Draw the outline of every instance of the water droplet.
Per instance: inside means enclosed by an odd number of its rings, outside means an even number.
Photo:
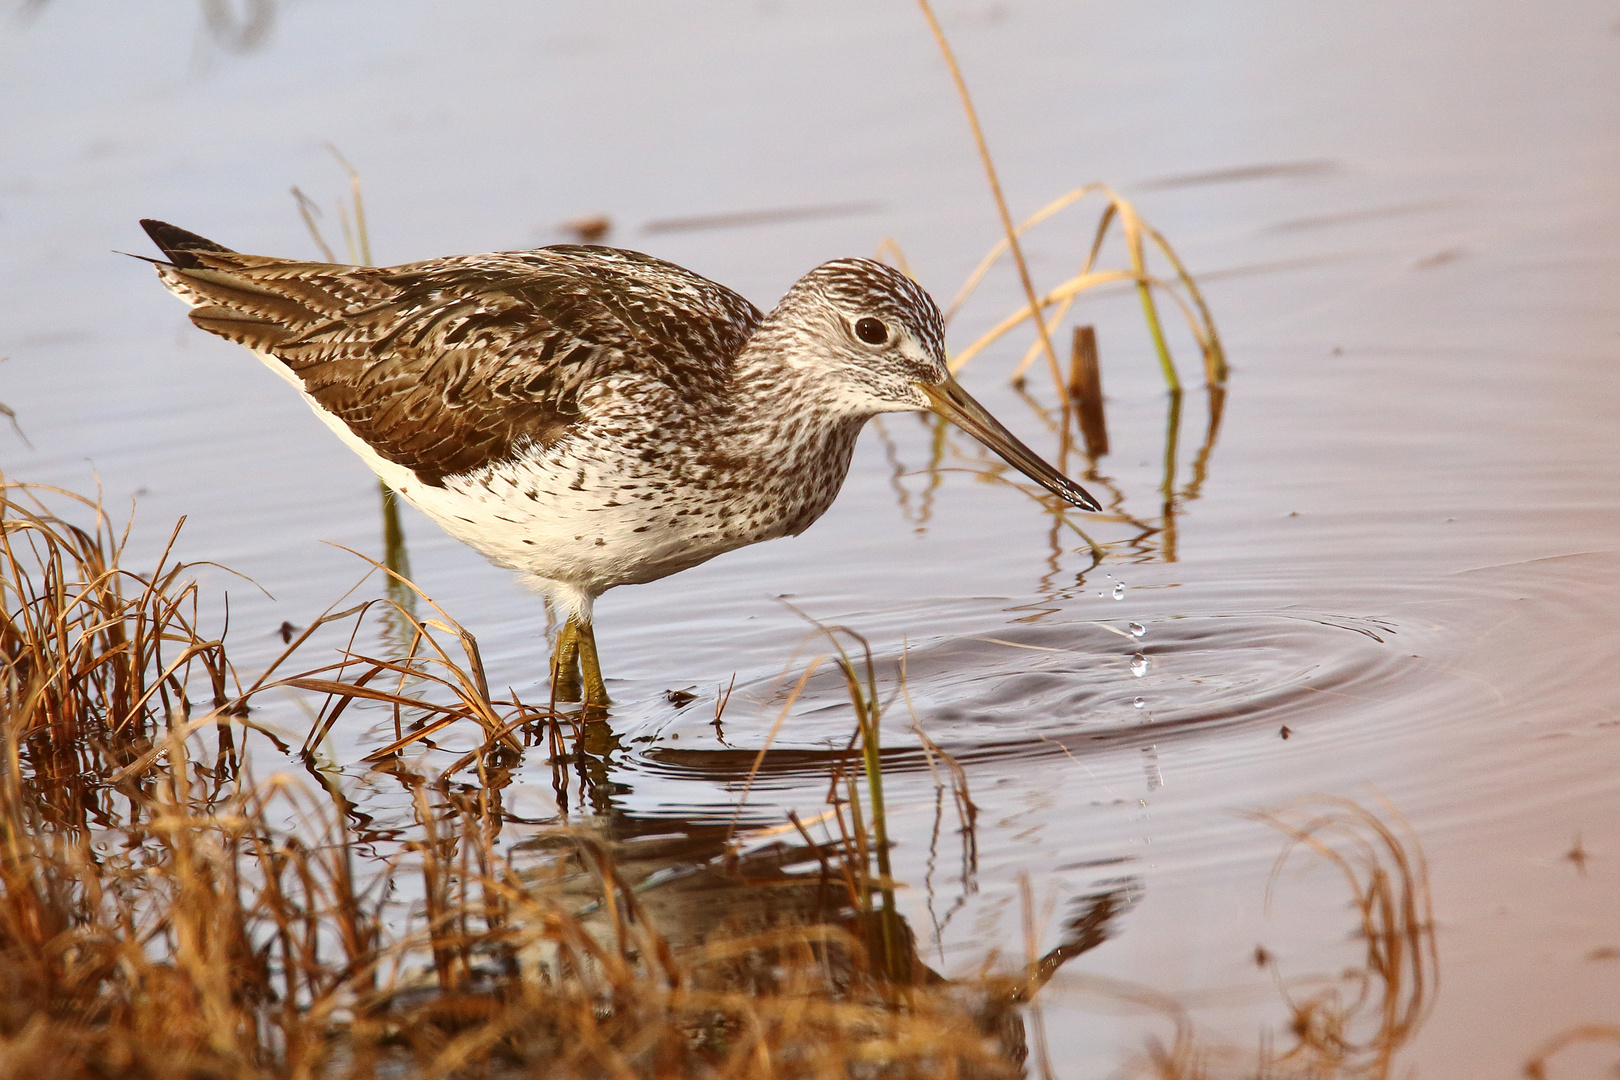
[[[1145,699],[1141,697],[1136,697],[1133,701],[1133,706],[1137,709],[1142,709],[1145,707],[1146,703]]]
[[[1115,600],[1123,600],[1125,592],[1125,586],[1121,583],[1116,583],[1112,592],[1112,598]]]
[[[1139,638],[1143,637],[1145,633],[1145,628],[1142,624],[1135,622],[1131,622],[1128,627],[1129,632],[1132,637]]]
[[[1144,675],[1148,667],[1148,658],[1144,655],[1139,653],[1134,655],[1130,663],[1130,669],[1133,676],[1139,678]]]

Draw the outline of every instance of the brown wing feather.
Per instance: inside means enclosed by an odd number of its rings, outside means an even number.
[[[530,251],[446,258],[392,268],[338,266],[238,254],[176,228],[181,245],[172,250],[159,240],[176,265],[159,265],[166,284],[193,304],[196,325],[279,360],[300,378],[307,392],[387,459],[414,470],[426,484],[515,457],[530,445],[548,446],[568,433],[580,418],[580,397],[593,383],[613,375],[663,383],[686,400],[720,393],[734,360],[762,315],[732,291],[684,269],[639,253],[564,245]]]

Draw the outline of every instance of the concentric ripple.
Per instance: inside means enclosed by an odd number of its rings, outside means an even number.
[[[947,637],[874,662],[885,709],[885,766],[897,770],[927,767],[921,741],[911,727],[912,715],[930,739],[961,761],[1041,756],[1197,737],[1235,725],[1300,724],[1329,700],[1364,696],[1398,670],[1409,655],[1391,645],[1400,628],[1386,620],[1286,610],[1150,616],[1129,620],[1004,627],[994,633]],[[737,686],[728,714],[775,718],[786,707],[789,712],[757,772],[765,784],[824,769],[830,759],[847,755],[853,726],[848,685],[836,666],[824,662],[788,705],[794,684],[775,675]],[[639,754],[641,768],[723,782],[750,773],[769,726],[754,719],[721,742],[712,730],[713,702],[666,710],[648,725],[663,734]]]

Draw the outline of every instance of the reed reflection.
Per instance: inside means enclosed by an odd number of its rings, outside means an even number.
[[[980,150],[1007,232],[986,254],[944,311],[947,324],[962,310],[997,263],[1008,255],[1016,265],[1028,300],[951,358],[953,373],[1027,322],[1036,330],[1011,378],[1012,387],[1057,442],[1056,464],[1060,471],[1071,473],[1070,458],[1078,453],[1086,459],[1081,478],[1107,491],[1106,512],[1091,521],[1126,526],[1127,535],[1100,544],[1052,501],[1035,495],[1054,517],[1048,540],[1047,570],[1034,586],[1043,605],[1026,619],[1038,619],[1049,612],[1043,606],[1068,596],[1111,553],[1135,560],[1176,561],[1179,511],[1200,495],[1218,433],[1228,372],[1224,349],[1199,285],[1164,236],[1145,222],[1134,205],[1103,184],[1089,184],[1064,194],[1014,227],[1000,196],[992,162],[981,141]],[[1169,394],[1158,515],[1144,516],[1128,509],[1126,491],[1098,468],[1111,447],[1103,404],[1101,369],[1094,328],[1082,325],[1074,327],[1068,375],[1064,377],[1053,343],[1053,333],[1082,294],[1111,287],[1133,287]],[[927,460],[919,471],[928,479],[915,505],[903,481],[908,472],[890,435],[880,428],[901,515],[921,531],[927,527],[934,496],[947,469],[964,469],[990,482],[1007,483],[1005,465],[976,447],[965,448],[944,425],[924,417],[931,434]],[[1047,293],[1036,293],[1020,249],[1020,237],[1096,194],[1105,200],[1078,273]],[[1176,489],[1183,385],[1157,305],[1166,297],[1181,312],[1203,363],[1210,412],[1204,442],[1195,458],[1193,483]],[[1057,401],[1055,408],[1041,401],[1026,387],[1027,372],[1044,355]],[[977,132],[974,110],[946,39],[929,15],[938,45],[955,75],[963,105]],[[1070,530],[1084,543],[1089,565],[1065,574],[1066,540]],[[1099,263],[1112,235],[1119,235],[1126,266],[1106,269]],[[899,245],[889,238],[879,246],[877,257],[908,266]],[[1168,273],[1155,273],[1154,260],[1168,267]]]
[[[929,433],[926,462],[914,470],[906,465],[897,442],[884,430],[881,435],[891,470],[890,482],[902,517],[924,532],[930,522],[933,503],[948,471],[967,472],[981,481],[1022,490],[1041,503],[1052,519],[1047,534],[1046,570],[1034,585],[1039,609],[1083,587],[1089,574],[1110,557],[1136,561],[1178,561],[1179,520],[1189,504],[1200,498],[1207,483],[1228,392],[1223,386],[1205,387],[1206,413],[1202,439],[1190,462],[1190,475],[1182,482],[1183,392],[1168,392],[1155,514],[1140,516],[1127,509],[1131,499],[1116,478],[1100,470],[1100,460],[1088,457],[1086,468],[1076,471],[1083,480],[1106,492],[1104,514],[1090,516],[1093,532],[1106,525],[1125,526],[1125,536],[1099,542],[1061,507],[1009,477],[1007,465],[972,442],[956,438],[949,426],[933,418],[922,418]],[[1056,414],[1024,389],[1017,392],[1035,418],[1065,446],[1067,454],[1078,454],[1075,429],[1088,414],[1101,416],[1100,406],[1083,410],[1078,407]],[[921,491],[914,494],[904,482],[913,475],[925,478]],[[1078,555],[1083,564],[1076,570],[1068,557]],[[1059,469],[1070,471],[1069,462],[1060,456]]]
[[[277,14],[277,0],[197,0],[202,22],[199,44],[208,43],[238,55],[251,54],[268,42],[273,32]],[[15,11],[16,21],[25,24],[42,13],[52,0],[21,0]]]
[[[1390,1078],[1434,1006],[1439,970],[1426,862],[1417,839],[1392,808],[1320,796],[1254,815],[1285,835],[1265,903],[1297,903],[1295,861],[1314,858],[1338,876],[1339,890],[1314,889],[1313,933],[1329,953],[1352,941],[1355,962],[1325,971],[1291,971],[1262,944],[1255,961],[1277,988],[1280,1019],[1249,1049],[1200,1033],[1196,1006],[1152,988],[1077,971],[1071,963],[1123,929],[1149,878],[1104,878],[1060,899],[1066,915],[1047,933],[1024,883],[1026,953],[954,979],[930,956],[981,883],[980,814],[964,764],[925,738],[904,750],[877,746],[876,668],[858,635],[824,627],[858,729],[842,750],[683,751],[682,766],[745,797],[753,779],[784,767],[812,772],[827,788],[820,808],[789,811],[749,798],[735,817],[633,812],[626,745],[604,725],[488,696],[475,641],[447,620],[437,631],[462,645],[425,644],[406,661],[361,658],[287,678],[272,670],[232,695],[222,643],[201,633],[188,609],[197,588],[166,560],[148,577],[120,569],[121,534],[106,524],[76,528],[14,487],[5,489],[0,547],[4,705],[0,733],[0,1019],[44,1025],[55,1061],[123,1064],[164,1076],[206,1057],[212,1076],[245,1076],[304,1068],[334,1077],[426,1068],[454,1043],[470,1067],[546,1062],[566,1076],[675,1061],[688,1069],[733,1067],[761,1056],[845,1066],[877,1056],[900,1074],[924,1075],[951,1059],[960,1075],[1015,1077],[1043,1055],[1038,995],[1081,993],[1163,1018],[1172,1031],[1123,1064],[1122,1076]],[[304,745],[315,748],[340,707],[399,710],[403,732],[365,765],[341,766],[301,754],[313,785],[294,779],[299,753],[255,718],[278,689],[324,698]],[[925,906],[895,904],[901,882],[881,853],[894,844],[903,756],[934,781]],[[948,835],[961,837],[959,893],[940,910],[934,874]],[[559,779],[555,811],[516,808],[515,789],[549,767]],[[431,747],[449,722],[479,733],[473,751]],[[1606,1028],[1552,1035],[1533,1066]],[[7,1054],[38,1071],[43,1044],[12,1041]],[[923,909],[932,925],[925,935],[911,921]],[[366,604],[337,615],[364,620]]]
[[[1337,872],[1352,915],[1351,933],[1346,936],[1341,903],[1323,905],[1319,936],[1324,945],[1350,940],[1361,955],[1336,971],[1286,971],[1277,956],[1263,946],[1256,947],[1255,964],[1273,979],[1286,1020],[1276,1028],[1261,1028],[1253,1049],[1200,1033],[1191,1005],[1146,986],[1087,975],[1070,981],[1073,987],[1105,1001],[1160,1016],[1173,1027],[1168,1038],[1151,1037],[1117,1075],[1162,1080],[1218,1080],[1259,1075],[1284,1080],[1383,1080],[1408,1074],[1398,1057],[1416,1038],[1433,1009],[1438,988],[1439,962],[1427,866],[1419,840],[1393,807],[1383,803],[1374,808],[1337,796],[1312,796],[1252,816],[1285,834],[1263,902],[1268,913],[1280,898],[1283,868],[1303,858],[1313,860]]]

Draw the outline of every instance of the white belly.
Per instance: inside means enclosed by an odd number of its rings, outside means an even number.
[[[382,457],[304,389],[299,378],[275,357],[255,354],[299,391],[316,415],[394,491],[453,535],[498,565],[517,571],[572,613],[589,619],[593,598],[614,585],[648,582],[696,565],[728,550],[802,529],[806,515],[802,507],[783,507],[778,499],[684,482],[668,458],[652,464],[572,436],[545,450],[537,447],[517,460],[446,478],[442,487],[424,483],[414,471]],[[836,484],[808,517],[814,520],[836,492]]]

